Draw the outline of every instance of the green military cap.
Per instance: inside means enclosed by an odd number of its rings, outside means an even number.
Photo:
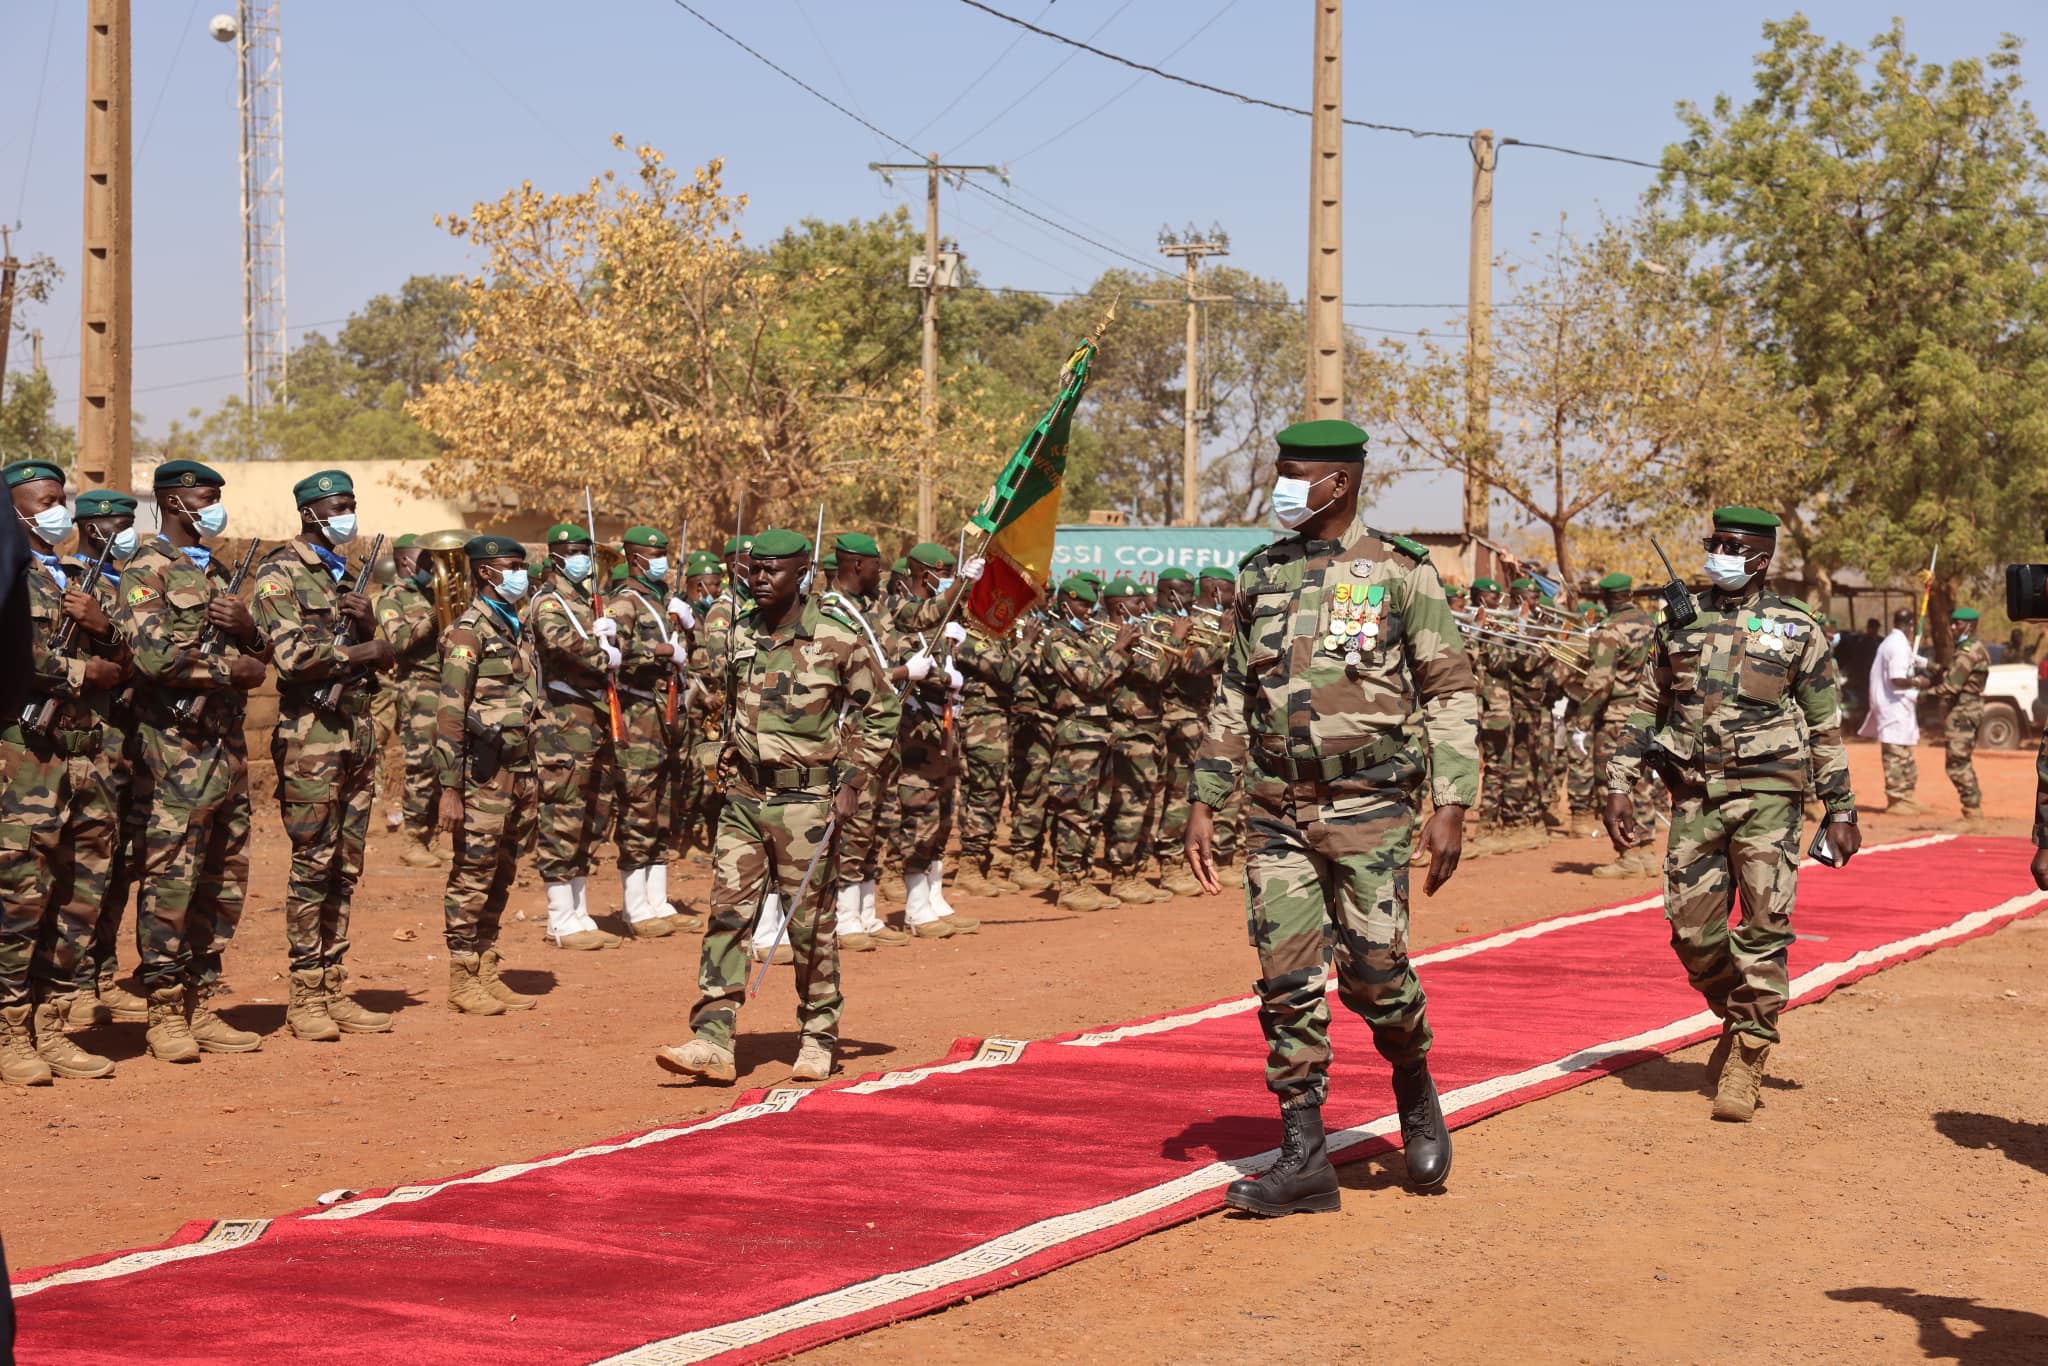
[[[929,567],[943,569],[952,567],[954,563],[953,553],[937,543],[924,542],[918,544],[911,549],[907,558],[915,562]]]
[[[1066,579],[1061,585],[1059,591],[1084,602],[1093,603],[1097,602],[1099,597],[1095,584],[1083,575],[1077,574]]]
[[[770,529],[760,533],[753,538],[751,553],[754,558],[779,558],[808,555],[813,547],[809,539],[796,532],[782,529]]]
[[[10,488],[23,484],[43,480],[53,480],[62,484],[66,478],[61,468],[49,461],[37,459],[23,459],[4,466],[5,485]]]
[[[627,529],[622,538],[622,544],[664,549],[670,544],[666,535],[658,529],[647,526],[637,526]]]
[[[1532,579],[1524,577],[1515,579],[1510,586],[1513,591],[1533,590],[1536,586]]]
[[[1634,582],[1632,576],[1621,572],[1611,572],[1600,579],[1596,585],[1598,589],[1605,591],[1623,591],[1632,589]]]
[[[723,548],[723,553],[729,556],[747,549],[752,539],[735,535],[726,538]]]
[[[397,551],[413,548],[419,539],[416,533],[406,533],[401,535],[395,540],[393,548]]]
[[[293,485],[293,493],[296,503],[301,506],[331,495],[354,492],[353,480],[346,472],[338,470],[325,470],[305,477]]]
[[[1137,583],[1125,577],[1119,577],[1108,584],[1101,592],[1104,597],[1115,598],[1140,595],[1143,591]]]
[[[1229,582],[1235,582],[1236,574],[1228,568],[1213,565],[1202,568],[1197,577],[1202,580],[1219,580]]]
[[[1950,617],[1951,621],[1975,623],[1980,619],[1980,614],[1977,609],[1969,607],[1958,607],[1951,612]]]
[[[858,532],[843,532],[835,536],[832,547],[836,552],[875,557],[879,557],[880,553],[878,544],[873,536]]]
[[[545,537],[546,543],[551,546],[557,544],[588,544],[592,540],[587,528],[571,523],[559,523],[548,528]]]
[[[1467,591],[1464,586],[1454,583],[1446,583],[1443,588],[1447,599],[1460,598],[1466,596]]]
[[[1766,534],[1774,537],[1781,524],[1780,518],[1768,512],[1753,508],[1740,506],[1728,506],[1715,509],[1712,516],[1714,528]]]
[[[138,507],[137,500],[131,495],[114,490],[94,489],[79,494],[75,500],[75,515],[80,518],[108,516],[135,515]]]
[[[1275,438],[1283,456],[1307,460],[1342,462],[1363,462],[1369,436],[1364,430],[1349,422],[1339,419],[1319,419],[1293,424],[1281,430]]]
[[[627,577],[627,569],[626,564],[622,561],[613,566],[610,577],[613,582],[623,582]]]
[[[712,552],[704,550],[690,552],[685,565],[685,577],[695,577],[703,574],[719,572],[722,566],[718,556]]]
[[[829,549],[819,560],[819,566],[828,572],[836,572],[838,565],[838,551]]]
[[[891,572],[895,574],[904,574],[908,572],[909,564],[907,557],[900,557],[891,565]]]
[[[481,534],[470,539],[464,546],[465,553],[471,561],[487,559],[518,557],[523,560],[526,553],[521,543],[511,537],[494,534]]]
[[[1082,578],[1099,587],[1105,582],[1102,576],[1098,571],[1090,569],[1078,571],[1075,577]]]
[[[156,468],[153,478],[153,487],[157,490],[203,486],[224,487],[225,478],[216,470],[196,460],[180,459],[163,463]]]
[[[1179,567],[1168,567],[1158,572],[1157,581],[1161,583],[1170,582],[1192,582],[1192,577],[1188,571]]]
[[[1475,579],[1471,587],[1474,592],[1502,592],[1502,587],[1498,581],[1490,577],[1481,577]]]

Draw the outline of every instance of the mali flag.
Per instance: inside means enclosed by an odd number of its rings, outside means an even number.
[[[983,552],[988,563],[967,597],[967,612],[992,635],[1003,636],[1019,616],[1036,603],[1050,570],[1072,418],[1089,380],[1097,344],[1092,340],[1081,343],[1063,368],[1061,391],[1050,409],[1034,424],[1004,469],[982,510],[974,515],[973,524],[992,535]]]

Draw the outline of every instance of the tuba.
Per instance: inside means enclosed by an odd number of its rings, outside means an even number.
[[[474,594],[465,548],[471,534],[462,530],[445,530],[419,536],[415,545],[431,575],[429,594],[434,605],[437,630],[445,633],[469,604]]]

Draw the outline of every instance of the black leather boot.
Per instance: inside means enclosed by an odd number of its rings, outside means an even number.
[[[1425,1061],[1393,1069],[1393,1085],[1400,1122],[1408,1185],[1416,1190],[1438,1187],[1449,1177],[1453,1147],[1434,1083]]]
[[[1329,1160],[1319,1107],[1299,1107],[1282,1109],[1284,1136],[1277,1162],[1259,1177],[1239,1179],[1228,1187],[1225,1198],[1227,1206],[1261,1216],[1272,1217],[1302,1212],[1333,1212],[1339,1209],[1340,1196],[1336,1171]]]

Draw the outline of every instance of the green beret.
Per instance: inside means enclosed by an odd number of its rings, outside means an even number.
[[[819,560],[819,566],[828,572],[836,572],[838,565],[838,551],[829,549]]]
[[[516,557],[524,560],[526,552],[520,542],[511,537],[494,534],[481,534],[470,539],[464,546],[465,553],[470,561]]]
[[[1168,582],[1192,582],[1192,577],[1188,571],[1179,567],[1168,567],[1160,571],[1157,576],[1157,581],[1161,583]]]
[[[718,573],[722,567],[719,557],[711,551],[699,550],[689,553],[685,567],[685,577],[696,577],[700,575]]]
[[[1099,587],[1105,582],[1100,573],[1091,569],[1079,571],[1075,577],[1082,578]]]
[[[1502,592],[1502,587],[1498,581],[1490,577],[1481,577],[1474,580],[1472,587],[1473,592]]]
[[[1095,584],[1085,577],[1077,574],[1066,579],[1060,587],[1059,591],[1084,602],[1097,603],[1099,594]]]
[[[546,543],[551,546],[557,544],[590,544],[591,536],[586,528],[572,523],[559,523],[548,528],[545,537]]]
[[[812,547],[810,540],[797,532],[781,529],[770,529],[753,536],[751,554],[756,559],[766,558],[771,559],[806,555],[810,554]]]
[[[1446,599],[1453,599],[1465,597],[1468,592],[1464,586],[1453,583],[1445,583],[1444,588]]]
[[[954,563],[954,555],[943,546],[930,542],[917,543],[911,550],[906,558],[928,567],[943,569],[952,567]]]
[[[647,526],[635,526],[627,530],[622,537],[622,544],[662,549],[666,548],[669,544],[667,536],[657,529]]]
[[[1143,591],[1136,582],[1125,577],[1119,577],[1109,583],[1103,591],[1102,596],[1110,598],[1117,598],[1140,595]]]
[[[1980,614],[1977,609],[1969,607],[1958,607],[1952,611],[1950,618],[1953,621],[1974,623],[1980,620]]]
[[[1228,582],[1235,582],[1236,574],[1230,569],[1219,566],[1207,566],[1199,571],[1198,578],[1204,580],[1220,580]]]
[[[858,532],[844,532],[834,536],[833,549],[837,552],[875,557],[879,557],[880,553],[878,544],[873,536]]]
[[[94,489],[79,494],[75,500],[75,515],[80,518],[88,518],[106,516],[132,516],[137,512],[138,504],[133,496],[119,491],[104,489]]]
[[[906,557],[900,557],[891,565],[891,572],[895,574],[906,574],[909,569],[909,563]]]
[[[1515,579],[1510,586],[1512,590],[1517,592],[1534,589],[1536,585],[1532,579],[1524,577]]]
[[[153,478],[153,487],[158,490],[203,486],[224,487],[225,479],[219,472],[199,461],[180,459],[163,463],[156,468]]]
[[[1316,461],[1363,462],[1369,436],[1364,430],[1349,422],[1339,419],[1318,419],[1294,424],[1281,430],[1275,438],[1284,457]]]
[[[25,459],[8,464],[4,468],[5,484],[10,488],[23,484],[43,480],[53,480],[61,484],[65,482],[64,472],[55,464],[45,460],[35,459]]]
[[[413,548],[419,539],[416,533],[406,533],[401,535],[395,540],[393,546],[395,552]]]
[[[725,540],[723,553],[727,556],[748,552],[754,543],[755,537],[751,536],[730,536]]]
[[[1595,587],[1603,591],[1625,591],[1633,588],[1634,581],[1631,575],[1620,572],[1611,572],[1600,579]]]
[[[627,569],[625,563],[621,562],[613,566],[610,577],[613,582],[623,582],[627,577]]]
[[[1781,525],[1781,519],[1768,512],[1753,508],[1738,506],[1728,506],[1715,509],[1712,515],[1714,528],[1761,533],[1774,536]]]
[[[338,470],[325,470],[305,477],[293,485],[293,492],[296,503],[301,506],[331,495],[354,492],[353,481],[346,472]]]

